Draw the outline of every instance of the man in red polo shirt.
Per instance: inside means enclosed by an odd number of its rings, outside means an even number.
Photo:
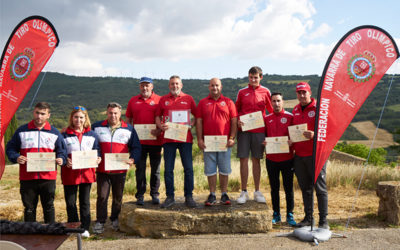
[[[316,108],[316,100],[311,97],[312,92],[308,83],[304,82],[297,83],[296,89],[297,99],[299,100],[299,104],[295,106],[292,112],[294,116],[293,121],[293,125],[303,124],[307,123],[307,130],[302,134],[309,140],[294,143],[295,156],[294,159],[294,168],[297,179],[302,192],[304,207],[305,217],[298,225],[299,227],[310,226],[313,222],[313,193],[314,177],[312,157],[313,153],[313,144]],[[328,207],[328,200],[326,180],[326,166],[325,164],[319,175],[315,184],[315,188],[317,197],[319,214],[319,227],[321,228],[330,229],[327,221]]]
[[[140,134],[138,133],[142,148],[140,161],[136,165],[136,175],[137,191],[135,195],[137,199],[137,205],[144,205],[144,195],[146,191],[146,163],[147,155],[149,155],[151,171],[150,180],[150,194],[152,198],[152,204],[160,204],[159,198],[160,174],[161,150],[161,135],[160,137],[161,130],[156,127],[150,131],[154,138],[148,138],[149,136]],[[131,98],[128,104],[126,112],[127,123],[132,124],[135,128],[137,132],[141,130],[137,128],[143,124],[155,126],[155,114],[159,101],[161,97],[153,92],[153,80],[148,77],[142,77],[139,82],[140,86],[140,94]],[[147,136],[145,139],[140,138],[141,137]]]
[[[247,191],[248,171],[248,164],[249,154],[251,150],[253,177],[255,186],[254,199],[255,200],[260,203],[266,203],[265,198],[259,190],[260,186],[260,178],[261,172],[260,161],[263,157],[264,148],[262,144],[265,136],[264,132],[265,128],[263,127],[243,132],[241,128],[243,124],[240,120],[240,116],[259,111],[261,111],[263,117],[266,115],[266,108],[270,114],[273,110],[270,98],[271,96],[270,91],[259,84],[263,77],[262,69],[256,66],[255,66],[250,69],[248,74],[249,82],[247,87],[239,90],[235,104],[239,115],[238,128],[239,126],[238,135],[237,157],[240,158],[241,187],[242,191],[237,201],[239,204],[243,204],[250,198]]]
[[[174,167],[176,155],[176,149],[178,149],[180,154],[181,159],[184,170],[184,193],[186,206],[191,207],[196,207],[197,205],[192,196],[194,185],[192,153],[192,144],[193,138],[189,127],[194,125],[190,118],[190,114],[195,115],[196,109],[196,105],[193,98],[189,95],[185,94],[181,90],[183,86],[182,82],[179,76],[174,75],[170,77],[169,84],[170,93],[162,97],[161,98],[156,111],[156,121],[157,127],[165,133],[169,128],[167,122],[183,124],[188,126],[186,141],[181,141],[164,138],[163,139],[165,170],[164,175],[167,197],[162,206],[164,208],[170,207],[175,203],[174,194]]]
[[[272,223],[275,224],[281,221],[279,192],[280,186],[280,173],[282,173],[283,184],[286,200],[286,220],[289,225],[296,226],[296,223],[293,216],[294,201],[293,184],[294,169],[293,168],[293,151],[291,147],[288,153],[272,153],[266,152],[266,164],[271,190],[271,195],[273,210],[273,216]],[[273,113],[269,114],[264,118],[265,126],[265,133],[266,137],[275,137],[288,136],[288,126],[292,126],[293,115],[289,112],[285,111],[283,107],[284,103],[283,98],[281,93],[273,93],[271,96],[272,105],[274,110]],[[264,145],[268,145],[266,141]]]
[[[217,167],[218,165],[221,194],[221,203],[228,205],[231,203],[227,192],[228,177],[231,172],[231,148],[234,144],[234,140],[237,129],[237,113],[236,108],[232,100],[222,95],[221,91],[222,87],[221,81],[217,78],[212,78],[209,83],[210,95],[200,101],[197,108],[196,123],[196,128],[199,148],[205,151],[206,147],[204,136],[226,136],[226,151],[220,151],[208,152],[204,151],[204,172],[208,179],[210,194],[205,203],[206,207],[216,203],[216,195],[215,195],[217,179]]]

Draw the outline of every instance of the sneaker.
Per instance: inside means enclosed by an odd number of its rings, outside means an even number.
[[[152,204],[156,205],[159,204],[160,204],[160,200],[159,200],[158,196],[152,196]]]
[[[119,229],[119,222],[117,218],[116,220],[112,221],[111,224],[112,228],[114,231],[118,231]]]
[[[210,194],[205,202],[205,206],[209,206],[217,204],[216,203],[216,196],[212,194]]]
[[[320,219],[318,227],[321,228],[329,230],[330,229],[327,219],[326,221],[326,217],[325,219]]]
[[[136,205],[143,206],[144,204],[144,197],[142,196],[138,197],[137,200]]]
[[[197,207],[197,205],[192,196],[189,196],[185,197],[185,205],[188,207],[192,208]]]
[[[312,224],[312,218],[308,216],[305,216],[305,217],[301,222],[297,223],[297,227],[300,227],[311,226],[311,224],[315,225],[314,224],[313,222]]]
[[[263,194],[259,191],[255,191],[254,194],[254,200],[259,203],[266,203],[266,200]]]
[[[289,225],[293,227],[295,227],[297,224],[295,220],[294,219],[293,213],[289,213],[287,214],[287,218],[286,220]]]
[[[237,203],[240,204],[242,204],[247,203],[245,202],[249,200],[249,196],[247,191],[243,191],[240,193],[240,197],[237,199]]]
[[[161,206],[163,208],[167,208],[175,204],[175,201],[173,197],[167,197],[164,202]]]
[[[278,212],[274,212],[273,215],[272,224],[276,224],[280,222],[281,222],[281,216]]]
[[[85,230],[82,234],[81,232],[81,236],[84,238],[86,238],[90,237],[90,234],[88,230]]]
[[[104,232],[104,223],[96,222],[96,223],[93,229],[93,233],[98,234],[100,234]]]
[[[221,203],[224,205],[230,205],[231,203],[229,196],[225,193],[221,196]]]

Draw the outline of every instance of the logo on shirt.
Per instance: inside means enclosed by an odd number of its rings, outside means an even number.
[[[165,101],[165,105],[168,106],[170,104],[169,101]]]
[[[155,105],[155,102],[153,100],[149,103],[151,106]]]
[[[308,111],[308,116],[311,118],[315,116],[315,112],[314,111],[310,111],[309,113]]]
[[[51,143],[51,139],[50,138],[46,138],[45,143],[46,145],[50,145]]]
[[[287,118],[283,117],[282,119],[281,117],[281,122],[282,124],[286,124],[287,122]]]
[[[141,101],[137,101],[136,104],[141,104],[142,102]]]
[[[181,104],[186,104],[184,105],[189,104],[187,102],[183,101],[181,101]]]
[[[210,102],[205,105],[212,105],[212,103]]]
[[[225,106],[226,105],[225,101],[223,101],[219,104],[222,106]]]
[[[250,93],[246,93],[245,96],[251,95],[250,94]]]

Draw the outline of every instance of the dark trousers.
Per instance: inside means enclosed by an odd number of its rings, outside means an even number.
[[[312,163],[312,156],[305,157],[295,156],[294,161],[294,167],[296,176],[300,187],[302,192],[304,206],[304,210],[306,217],[311,217],[313,212],[313,195],[314,175]],[[322,169],[319,175],[315,184],[316,195],[317,197],[319,214],[320,218],[325,219],[328,213],[328,197],[326,181],[326,163]]]
[[[160,196],[158,191],[160,186],[160,173],[161,151],[161,146],[149,145],[142,145],[141,158],[138,164],[136,164],[136,175],[137,191],[135,195],[136,198],[143,197],[146,191],[146,163],[147,155],[149,155],[151,169],[150,180],[150,196]]]
[[[20,180],[20,191],[21,197],[24,207],[24,222],[36,222],[36,210],[39,198],[39,196],[42,205],[44,217],[44,222],[47,224],[55,222],[55,216],[54,201],[56,185],[56,180],[50,180],[40,179],[36,180]]]
[[[176,150],[178,149],[180,154],[182,163],[184,170],[184,197],[192,196],[194,185],[193,167],[192,154],[192,143],[166,143],[163,145],[164,151],[164,158],[165,170],[164,175],[166,190],[166,195],[169,197],[174,197],[174,167],[176,155]]]
[[[271,190],[271,195],[272,201],[273,211],[280,214],[280,199],[279,195],[280,185],[280,173],[282,173],[283,187],[284,187],[286,202],[286,213],[293,213],[294,203],[293,181],[294,173],[293,164],[293,160],[278,162],[271,161],[267,159],[266,162],[266,166],[268,174]]]
[[[110,188],[112,191],[112,201],[111,214],[110,218],[112,222],[117,219],[121,210],[123,193],[126,177],[126,173],[113,174],[101,173],[98,172],[96,175],[97,177],[97,195],[96,210],[97,222],[104,223],[106,222],[108,210],[107,209],[108,198],[110,193]]]
[[[78,185],[64,185],[64,193],[66,205],[67,212],[68,222],[79,222],[79,219],[77,209],[77,203],[76,205],[78,189],[79,189],[79,207],[81,222],[81,227],[85,229],[85,230],[89,230],[91,220],[90,211],[90,197],[91,183],[82,183]]]

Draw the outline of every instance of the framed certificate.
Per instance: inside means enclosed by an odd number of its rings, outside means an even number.
[[[125,163],[129,160],[129,153],[105,153],[105,169],[106,171],[117,170],[128,170],[129,168],[129,164]]]
[[[27,172],[45,172],[54,171],[56,170],[55,153],[56,152],[28,152],[27,155]]]
[[[169,122],[176,123],[184,124],[186,125],[190,125],[190,109],[186,109],[188,110],[169,110],[169,115],[170,119]]]
[[[98,166],[97,162],[98,154],[97,150],[92,150],[88,151],[72,151],[72,169],[82,169],[93,168],[97,168]]]
[[[265,140],[267,142],[266,147],[266,154],[274,154],[285,153],[289,153],[289,147],[288,140],[288,136],[283,136],[279,137],[266,137]]]
[[[167,122],[166,125],[168,125],[168,129],[164,132],[164,138],[175,140],[179,141],[186,142],[188,129],[189,129],[189,126],[175,123]]]
[[[264,122],[261,111],[256,111],[258,112],[255,112],[240,116],[240,121],[244,123],[242,126],[242,131],[246,131],[258,128],[265,127]]]
[[[204,140],[206,148],[205,147],[204,152],[226,152],[227,150],[226,143],[227,145],[227,136],[204,136]]]
[[[134,127],[138,135],[140,141],[141,140],[156,140],[157,138],[157,137],[151,134],[151,131],[156,129],[156,124],[135,124]]]
[[[300,124],[291,126],[288,127],[289,135],[292,142],[298,142],[310,140],[303,135],[304,130],[305,131],[307,131],[307,125],[305,122],[304,124]]]

